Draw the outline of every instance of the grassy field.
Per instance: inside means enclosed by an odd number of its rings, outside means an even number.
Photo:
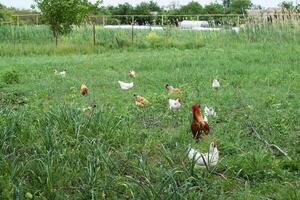
[[[93,47],[92,51],[83,53],[78,50],[64,52],[62,47],[38,46],[39,51],[31,51],[35,44],[20,43],[22,50],[16,53],[12,44],[2,42],[1,56],[0,65],[0,105],[0,199],[95,199],[272,199],[300,199],[300,180],[299,176],[300,160],[300,108],[299,104],[300,86],[300,65],[299,60],[300,50],[299,31],[295,29],[257,29],[255,33],[249,32],[239,34],[231,33],[200,33],[202,45],[196,48],[156,47],[143,48],[131,47],[121,49],[104,47]],[[215,107],[217,117],[208,118],[212,133],[198,143],[193,140],[190,125],[192,119],[191,106],[195,103]],[[187,157],[188,145],[205,152],[212,139],[216,139],[220,149],[220,161],[217,166],[206,169],[197,168]],[[180,111],[169,111],[167,98],[176,96],[169,95],[164,89],[166,83],[183,88],[182,98],[183,106]],[[134,104],[134,92],[148,98],[151,104],[143,109]],[[120,91],[117,80],[126,81],[134,81],[135,87],[128,91]],[[275,144],[287,152],[291,160],[266,144],[258,138],[257,134],[270,143]],[[5,80],[11,80],[7,74],[14,70],[19,76],[19,83],[6,84]],[[86,83],[91,91],[87,97],[80,96],[79,90],[81,83]],[[215,77],[221,80],[221,89],[215,92],[211,87],[211,82]],[[62,79],[54,75],[54,69],[60,70],[67,69],[67,77]],[[82,109],[94,103],[98,106],[92,112],[83,112]],[[128,78],[127,73],[131,68],[137,71],[137,78]]]

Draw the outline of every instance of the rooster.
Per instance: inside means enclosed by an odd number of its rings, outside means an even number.
[[[88,94],[88,87],[84,84],[81,85],[80,93],[82,96],[83,94],[83,96]]]
[[[145,107],[144,106],[149,103],[148,100],[141,96],[136,94],[134,94],[136,106],[137,105],[141,107]]]
[[[174,94],[182,92],[181,91],[181,89],[179,88],[175,88],[172,86],[168,84],[165,85],[167,86],[165,86],[168,92]]]
[[[122,90],[127,90],[131,89],[134,85],[134,83],[133,82],[129,83],[121,82],[123,81],[118,81],[119,84]]]
[[[193,118],[192,125],[191,123],[191,128],[193,135],[194,139],[198,142],[201,134],[203,131],[206,135],[207,134],[211,131],[210,130],[208,123],[204,120],[201,112],[201,108],[200,104],[196,104],[192,106]]]
[[[136,72],[134,70],[130,70],[128,73],[129,77],[131,77],[135,78],[136,76]]]
[[[178,109],[179,110],[181,106],[181,99],[179,96],[176,100],[170,99],[169,100],[169,107],[170,111],[172,109]]]

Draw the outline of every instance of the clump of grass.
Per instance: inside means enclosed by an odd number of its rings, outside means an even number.
[[[0,104],[6,105],[12,105],[17,106],[26,104],[28,101],[27,97],[26,96],[23,92],[7,92],[5,93],[0,93]]]
[[[10,70],[12,71],[8,71],[4,73],[2,77],[3,81],[7,84],[15,84],[19,83],[20,80],[19,76],[19,72],[18,74],[15,70]]]

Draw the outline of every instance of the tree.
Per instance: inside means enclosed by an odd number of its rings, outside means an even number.
[[[149,3],[145,2],[142,2],[136,6],[135,10],[135,14],[142,15],[149,15],[151,11],[152,12],[161,12],[162,9],[160,7],[156,2],[150,1]]]
[[[242,14],[246,13],[246,10],[251,8],[252,4],[251,0],[232,0],[229,7],[230,13],[238,14]]]
[[[35,0],[37,7],[39,8],[46,23],[49,24],[54,36],[56,41],[57,46],[58,36],[64,34],[71,32],[72,28],[72,25],[80,25],[84,18],[87,17],[90,12],[102,2],[98,1],[93,5],[87,0]]]
[[[294,8],[293,3],[294,2],[288,1],[283,1],[280,5],[279,3],[279,7],[281,7],[283,9],[288,10],[292,10]]]
[[[0,2],[0,22],[3,21],[4,21],[4,8],[5,10],[4,4],[3,6]]]
[[[114,7],[112,6],[108,7],[109,12],[113,15],[130,15],[134,14],[134,7],[128,3],[123,3],[125,4],[118,4],[118,6]],[[119,16],[117,17],[113,17],[119,22],[117,23],[125,24],[123,23],[127,24],[131,22],[131,17]]]
[[[191,15],[202,14],[203,12],[203,7],[197,2],[191,1],[193,2],[188,3],[187,5],[183,6],[179,9],[180,14],[185,15]]]
[[[224,13],[224,9],[223,5],[216,3],[212,3],[210,4],[206,6],[205,5],[204,11],[205,9],[205,13],[210,14],[220,14]]]
[[[158,12],[158,13],[162,11],[162,8],[155,2],[152,1],[152,0],[148,3],[146,2],[142,2],[136,6],[134,10],[134,14],[141,15],[151,15],[151,12]],[[151,17],[141,16],[143,17],[138,17],[136,20],[138,24],[148,24],[146,23],[152,24],[156,17]]]
[[[134,10],[133,6],[128,3],[123,3],[125,4],[118,4],[118,6],[114,7],[111,6],[110,9],[110,13],[114,15],[129,15],[133,14]]]
[[[223,0],[223,6],[226,8],[224,9],[228,9],[231,3],[231,0]]]

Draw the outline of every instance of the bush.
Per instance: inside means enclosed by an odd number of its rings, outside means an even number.
[[[3,76],[3,80],[6,84],[10,84],[19,83],[19,74],[14,70],[6,72]]]
[[[157,34],[158,33],[152,32],[150,32],[146,37],[146,39],[150,41],[155,42],[161,39],[160,38]]]

